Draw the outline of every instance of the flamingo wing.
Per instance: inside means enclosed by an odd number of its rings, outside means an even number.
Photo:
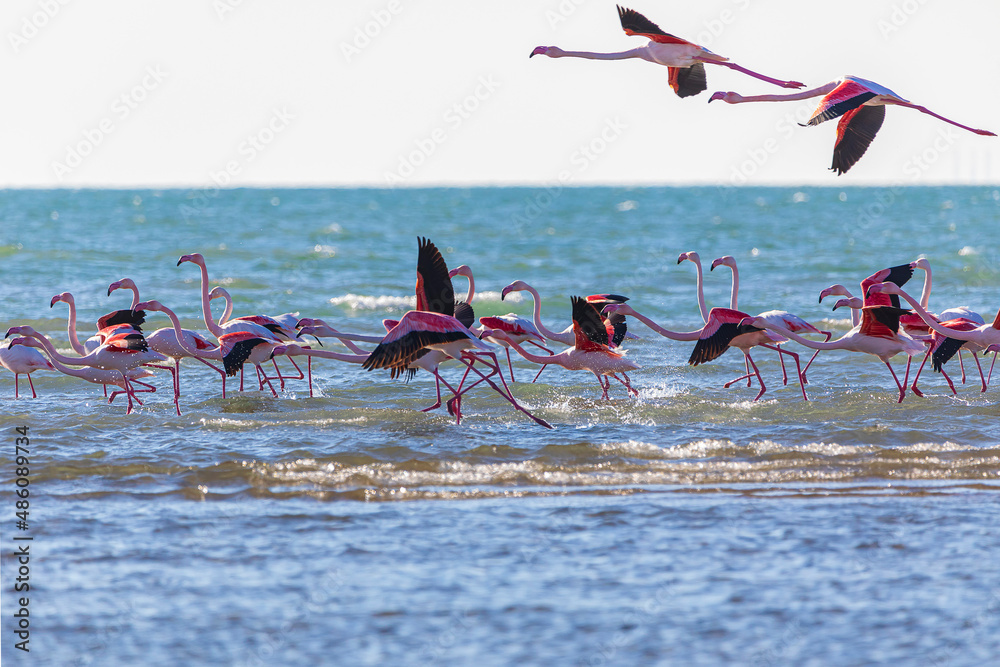
[[[701,336],[694,349],[688,361],[689,365],[697,365],[711,361],[719,357],[728,349],[732,340],[738,335],[752,331],[760,331],[755,327],[740,326],[740,322],[749,315],[740,311],[724,308],[713,308],[709,313],[709,319],[702,331]]]
[[[840,116],[851,110],[856,109],[877,95],[865,86],[851,79],[845,79],[832,91],[823,97],[818,107],[811,118],[807,121],[806,125],[815,125]]]
[[[632,36],[636,35],[645,37],[655,42],[667,44],[684,44],[697,45],[662,31],[658,26],[637,11],[617,6],[622,27],[627,35]]]
[[[904,264],[881,270],[873,274],[861,282],[862,294],[865,306],[884,306],[889,305],[900,310],[901,302],[897,295],[888,295],[881,293],[869,295],[868,290],[872,285],[884,282],[891,282],[900,287],[904,286],[912,276],[914,270],[911,264]]]
[[[475,317],[473,307],[469,303],[462,301],[456,303],[454,309],[454,317],[466,327],[469,328],[475,324]]]
[[[255,347],[267,341],[249,332],[235,332],[228,334],[224,334],[219,338],[223,359],[223,363],[227,376],[235,376],[241,369]]]
[[[447,266],[439,250],[429,239],[418,237],[417,283],[416,284],[417,310],[438,313],[448,315],[453,315],[455,311],[454,290]]]
[[[584,298],[573,296],[571,300],[573,313],[573,327],[575,338],[575,348],[584,351],[596,351],[608,349],[609,332],[608,328],[597,309]]]
[[[628,301],[630,298],[622,295],[608,293],[610,294],[596,294],[585,297],[586,302],[596,306],[599,305],[620,304]]]
[[[606,324],[610,330],[611,339],[612,345],[609,347],[618,347],[625,338],[627,333],[627,327],[626,318],[623,314],[617,313],[613,313],[606,319]]]
[[[932,336],[933,343],[932,366],[934,371],[941,372],[943,365],[949,360],[968,342],[943,336],[935,331]],[[962,318],[957,318],[940,323],[944,327],[960,331],[969,331],[978,328],[973,321]]]
[[[453,317],[436,313],[416,311],[408,311],[396,326],[391,329],[361,366],[367,370],[382,368],[391,368],[393,378],[406,371],[406,367],[428,346],[444,344],[471,338],[471,332]]]
[[[148,351],[148,344],[141,332],[130,330],[126,330],[108,337],[103,343],[103,345],[122,351],[137,352],[143,352]]]
[[[705,68],[703,63],[698,62],[689,67],[669,67],[669,84],[676,94],[681,98],[697,95],[707,89],[707,78]]]
[[[98,329],[100,330],[109,327],[124,324],[130,325],[137,331],[141,331],[140,325],[144,323],[145,319],[145,311],[141,310],[137,311],[127,310],[117,310],[105,315],[98,320]]]
[[[885,115],[885,105],[869,106],[862,105],[845,113],[838,124],[836,141],[834,147],[833,160],[830,169],[841,175],[847,172],[865,153],[883,123]]]
[[[861,335],[890,339],[895,337],[898,333],[900,316],[909,313],[909,310],[883,305],[869,305],[862,308],[860,331]]]

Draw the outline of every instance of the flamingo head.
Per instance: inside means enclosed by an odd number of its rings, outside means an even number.
[[[470,267],[466,265],[462,265],[458,267],[449,271],[449,278],[451,278],[460,275],[465,277],[471,279],[472,275],[472,271]]]
[[[529,58],[538,55],[544,55],[554,58],[564,56],[564,51],[557,47],[553,46],[537,46],[529,56]]]
[[[272,348],[270,358],[273,359],[277,355],[283,355],[287,353],[292,348],[296,348],[299,346],[289,345],[277,345]]]
[[[231,301],[232,300],[231,296],[226,289],[220,286],[215,286],[209,293],[209,299],[211,300],[219,298],[224,298]]]
[[[735,269],[736,265],[736,261],[734,257],[728,255],[715,259],[712,264],[710,270],[714,270],[718,266],[727,266],[731,268],[731,269]]]
[[[57,302],[64,302],[71,305],[74,305],[74,299],[71,293],[67,292],[63,292],[52,297],[50,304],[50,308],[54,306]]]
[[[767,327],[767,322],[764,318],[749,316],[742,319],[739,324],[740,329],[750,328],[758,330],[765,330]]]
[[[912,269],[921,269],[925,271],[929,271],[930,269],[929,261],[925,258],[920,258],[909,264]]]
[[[157,301],[152,300],[150,301],[140,302],[136,304],[135,308],[132,310],[147,310],[162,311],[163,307],[161,303]]]
[[[27,325],[11,327],[6,333],[4,338],[7,338],[13,335],[24,336],[34,336],[38,334],[33,328]]]
[[[831,310],[837,311],[836,310],[841,307],[846,307],[854,309],[861,309],[863,306],[863,301],[857,297],[849,297],[847,298],[843,298],[837,301]]]
[[[604,307],[603,312],[604,315],[610,317],[611,315],[618,314],[625,316],[634,316],[637,314],[632,307],[624,303],[612,303]]]
[[[27,337],[17,337],[11,340],[8,347],[11,348],[18,345],[24,345],[29,347],[42,348],[43,346],[41,342],[33,338]]]
[[[109,285],[107,295],[110,296],[113,291],[120,289],[128,289],[137,290],[136,286],[133,280],[128,278],[124,278],[114,282]]]
[[[509,344],[511,340],[506,331],[499,329],[484,328],[482,332],[478,335],[480,339],[492,339],[496,341],[502,341]]]
[[[177,266],[185,262],[192,262],[201,266],[205,266],[205,261],[203,256],[199,253],[194,253],[181,256],[177,262]]]
[[[708,101],[710,103],[716,100],[721,100],[730,104],[735,104],[743,101],[743,97],[737,93],[731,91],[727,92],[718,91],[712,94]]]
[[[687,260],[700,265],[700,257],[698,253],[694,251],[688,251],[680,254],[677,261],[677,264],[681,264],[683,261]]]
[[[840,284],[835,284],[821,291],[818,302],[821,303],[824,298],[832,295],[848,297],[852,296],[846,287]]]
[[[529,289],[529,286],[521,280],[516,280],[509,285],[504,288],[501,293],[501,300],[504,300],[509,293],[514,292],[521,291],[525,291]]]

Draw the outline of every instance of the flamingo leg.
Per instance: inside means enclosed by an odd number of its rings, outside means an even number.
[[[220,374],[222,377],[223,388],[222,393],[222,398],[225,399],[226,397],[226,379],[227,377],[225,371],[219,368],[200,357],[195,356],[196,357],[191,357],[211,368]]]
[[[753,71],[731,62],[722,62],[714,60],[702,60],[705,62],[724,66],[756,78],[781,87],[794,89],[804,87],[804,84],[796,81],[788,81],[776,79]]]
[[[477,369],[472,368],[472,364],[464,359],[460,359],[461,362],[466,364],[470,369],[477,374],[518,410],[522,412],[538,424],[547,428],[553,428],[549,423],[542,419],[535,416],[518,403],[509,393],[509,389],[504,381],[505,389],[508,389],[506,394],[498,385],[488,378],[491,376],[485,375]],[[494,353],[482,353],[482,356],[489,356],[493,358],[495,364],[494,369],[500,376],[503,381],[502,373],[499,372],[499,362]]]
[[[905,386],[901,385],[896,374],[894,370],[888,361],[883,361],[892,374],[893,378],[896,383],[900,393],[899,396],[898,403],[902,402],[905,395]]]
[[[513,371],[510,350],[509,346],[505,348],[508,364],[508,369],[509,367],[511,381],[512,383],[516,382]]]
[[[955,388],[954,384],[949,376],[946,372],[942,366],[941,373],[946,380],[954,396],[958,394]]]
[[[19,374],[15,373],[15,399],[19,399]]]
[[[621,372],[624,379],[620,378],[615,374],[610,376],[613,377],[625,386],[626,390],[630,393],[637,397],[639,396],[638,391],[633,388],[630,383],[630,380],[625,372]]]
[[[180,393],[179,386],[179,359],[174,361],[178,364],[178,368],[168,366],[153,364],[146,364],[146,366],[167,370],[171,372],[173,385],[175,409],[178,416],[182,416],[179,407],[179,397]]]
[[[28,382],[29,380],[29,385],[32,391],[32,398],[37,398],[37,395],[33,386],[33,384],[30,373],[28,373],[27,376]],[[15,382],[17,383],[17,378],[15,378]],[[985,390],[985,385],[984,387],[984,392]]]
[[[966,383],[966,374],[964,366],[964,362],[962,357],[961,350],[959,350],[958,355],[962,376],[961,377],[961,383],[964,384]]]
[[[438,374],[436,369],[434,373],[435,378],[436,402],[432,405],[428,407],[421,410],[423,412],[427,412],[435,409],[441,406],[441,391],[440,387],[442,380]]]
[[[931,111],[925,107],[907,102],[895,101],[891,103],[901,106],[909,107],[927,114],[948,123],[982,136],[998,136],[994,133],[986,130],[975,129],[951,120]]]
[[[915,375],[914,380],[911,386],[913,393],[919,397],[925,397],[922,391],[918,389],[917,385],[919,378],[926,363],[932,354],[932,350],[929,347],[925,355],[924,359]]]
[[[990,371],[987,377],[986,382],[987,386],[991,381],[992,374],[996,361],[997,357],[1000,352],[994,352],[993,360],[991,363]]]
[[[763,394],[766,392],[766,387],[755,363],[747,352],[744,352],[747,362],[752,366],[757,378],[760,385],[760,390],[756,397],[754,398],[754,402],[758,401]]]
[[[783,359],[783,355],[779,354],[779,359],[782,371],[783,381],[783,385],[787,386],[788,379],[786,370]],[[776,349],[781,352],[780,343],[775,345]],[[801,374],[800,377],[801,380]]]
[[[311,370],[311,355],[307,359],[308,380],[309,392],[310,399],[313,397],[313,388]]]
[[[972,356],[976,363],[980,375],[982,386],[982,392],[985,392],[987,388],[987,384],[983,372],[982,367],[979,361],[978,355],[973,351]]]
[[[806,382],[804,376],[804,372],[800,365],[799,354],[782,349],[778,344],[772,347],[782,355],[788,355],[792,357],[795,362],[804,401],[808,401],[809,400],[806,394],[805,387]],[[761,346],[770,348],[773,346],[766,344]]]
[[[808,384],[808,380],[806,379],[806,375],[811,365],[821,350],[815,350],[813,354],[802,371],[802,378],[804,382]],[[828,331],[821,331],[820,333],[824,334],[825,336],[824,342],[828,342],[832,336],[832,332]]]
[[[532,340],[527,341],[527,342],[549,353],[550,356],[555,354],[552,350]],[[533,384],[545,369],[547,365],[542,365],[538,372],[532,381]]]

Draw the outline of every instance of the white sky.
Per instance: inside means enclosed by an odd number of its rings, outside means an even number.
[[[733,106],[706,101],[715,89],[751,94],[789,92],[724,68],[708,66],[709,91],[681,101],[668,87],[666,68],[640,61],[604,62],[527,56],[537,44],[577,50],[620,51],[645,43],[622,32],[613,3],[594,0],[377,0],[373,1],[211,0],[5,0],[1,19],[0,77],[5,95],[0,186],[204,186],[216,181],[232,185],[387,186],[389,173],[406,185],[475,184],[723,183],[848,185],[1000,182],[1000,138],[974,136],[912,110],[889,107],[883,128],[865,156],[845,177],[829,172],[836,123],[804,128],[789,123],[788,114],[811,112],[818,100]],[[849,73],[879,82],[898,94],[964,124],[1000,132],[1000,56],[995,45],[1000,9],[998,0],[687,0],[646,0],[633,6],[664,29],[775,78],[797,79],[813,87]]]

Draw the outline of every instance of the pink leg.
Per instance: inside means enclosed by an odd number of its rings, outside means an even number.
[[[758,401],[765,392],[766,391],[766,387],[755,363],[751,357],[748,353],[744,352],[747,361],[751,365],[760,385],[760,390],[756,397],[754,398],[754,402]]]
[[[786,370],[783,359],[783,355],[779,353],[779,359],[782,371],[783,381],[783,385],[787,386],[788,379]],[[775,348],[781,353],[780,343],[775,345]],[[800,378],[801,380],[801,373]]]
[[[805,84],[795,81],[786,81],[777,79],[760,74],[731,62],[722,62],[710,60],[706,60],[705,62],[724,66],[743,73],[753,77],[779,86],[785,88],[802,88]]]
[[[809,400],[806,394],[805,387],[804,371],[801,368],[798,354],[783,349],[776,345],[772,347],[782,355],[789,355],[794,359],[800,383],[800,387],[802,391],[803,398],[806,402]],[[761,346],[764,347],[770,348],[773,346],[766,344]]]
[[[507,358],[511,381],[513,384],[515,381],[510,352],[510,348],[508,346],[505,350]]]
[[[902,402],[905,395],[905,389],[904,385],[901,385],[896,374],[888,361],[884,361],[885,364],[892,374],[893,378],[896,383],[899,390],[899,396],[898,403]]]
[[[962,358],[961,349],[958,352],[958,356],[962,375],[961,378],[961,383],[964,384],[966,383],[966,374],[964,366],[964,362]]]
[[[802,371],[802,380],[808,385],[808,380],[806,379],[806,375],[811,365],[820,351],[821,350],[815,350],[813,354]],[[825,336],[824,342],[828,342],[832,336],[832,332],[828,331],[821,331],[820,333],[824,334]]]
[[[37,395],[33,386],[33,384],[30,373],[28,373],[27,376],[32,392],[32,398],[37,398]],[[17,383],[17,378],[15,378],[15,379]],[[985,392],[985,388],[984,386],[984,390]]]
[[[1000,352],[994,352],[993,360],[991,363],[990,371],[987,377],[986,382],[987,386],[991,381],[992,374],[996,361],[997,357]]]
[[[958,127],[983,136],[998,136],[994,133],[986,130],[975,129],[961,124],[939,115],[922,106],[911,103],[895,101],[891,103],[901,106],[912,108],[932,116],[938,119]]]
[[[624,379],[618,378],[617,375],[612,375],[614,378],[624,385],[627,391],[637,397],[639,395],[637,391],[631,386],[630,381],[626,373],[622,372]]]
[[[917,385],[919,378],[926,363],[932,353],[932,351],[929,347],[923,361],[920,366],[915,376],[912,384],[911,389],[916,396],[921,397],[925,397],[921,390],[918,389]]]
[[[15,399],[19,399],[19,374],[15,374]],[[29,377],[30,379],[30,374]]]
[[[946,380],[950,388],[953,393],[953,395],[957,395],[957,392],[953,383],[951,379],[946,372],[942,366],[941,373]]]
[[[311,355],[307,359],[308,380],[309,392],[310,399],[313,397],[313,389],[311,371]]]
[[[538,424],[547,428],[553,428],[548,422],[535,416],[529,412],[514,399],[510,394],[509,389],[504,381],[504,386],[506,393],[486,375],[476,369],[472,368],[472,364],[464,359],[459,359],[464,363],[474,372],[479,375],[492,387],[518,410],[522,412]],[[499,372],[499,362],[494,354],[490,353],[485,353],[480,356],[487,356],[492,357],[495,365],[492,367],[496,373],[500,375],[501,380],[503,381],[502,373]]]
[[[180,393],[179,386],[179,359],[175,361],[177,367],[166,366],[153,364],[147,364],[145,365],[154,368],[165,369],[171,372],[174,392],[174,397],[175,409],[178,416],[182,415],[179,408],[179,397]]]
[[[223,387],[222,396],[225,400],[226,396],[226,379],[227,377],[225,371],[221,369],[210,363],[204,359],[199,357],[191,357],[211,368],[220,374],[222,378]]]
[[[987,384],[983,372],[982,367],[979,361],[978,356],[974,351],[972,355],[976,363],[980,375],[982,386],[982,392],[985,392],[987,388]]]

